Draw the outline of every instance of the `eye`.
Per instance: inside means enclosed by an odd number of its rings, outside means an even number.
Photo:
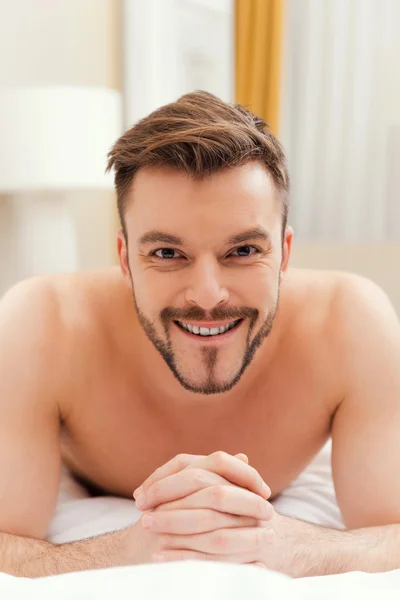
[[[177,251],[171,248],[159,248],[151,253],[151,256],[155,256],[157,258],[161,260],[169,260],[177,258],[181,256]]]
[[[260,249],[254,246],[249,245],[245,245],[243,246],[237,247],[232,253],[233,256],[240,257],[248,257],[253,256],[260,253]]]

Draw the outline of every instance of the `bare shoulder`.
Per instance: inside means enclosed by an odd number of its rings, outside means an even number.
[[[23,310],[24,306],[31,306],[36,315],[39,313],[49,318],[57,318],[67,324],[73,325],[74,319],[80,317],[74,310],[79,306],[81,316],[96,313],[96,307],[99,308],[113,300],[120,300],[126,286],[118,268],[114,267],[108,269],[93,271],[81,271],[33,277],[20,282],[10,289],[3,297],[0,302],[0,311],[9,311],[13,306],[15,311]],[[85,312],[89,309],[89,314]]]
[[[21,321],[25,325],[29,324],[31,329],[36,323],[38,331],[47,325],[52,328],[58,328],[57,333],[61,334],[64,327],[67,332],[69,326],[74,326],[75,322],[82,323],[82,317],[95,313],[96,309],[115,296],[115,291],[123,287],[122,277],[116,268],[104,270],[48,275],[34,277],[21,281],[11,288],[0,300],[0,318],[4,325],[8,322],[11,327],[15,328],[20,327]]]
[[[81,358],[89,355],[95,349],[102,330],[102,323],[109,323],[108,310],[117,310],[118,299],[121,295],[122,281],[115,268],[96,272],[82,272],[35,277],[22,281],[10,289],[0,301],[0,361],[2,370],[25,372],[33,377],[46,379],[46,387],[53,390],[52,395],[62,387],[66,390],[75,366],[82,363]]]
[[[296,327],[302,327],[302,332],[314,340],[316,348],[321,349],[320,356],[327,352],[330,364],[334,364],[336,372],[350,370],[349,376],[353,374],[375,355],[378,347],[392,347],[400,344],[400,323],[394,307],[384,290],[372,281],[356,274],[346,272],[294,269],[288,272],[287,283],[287,295],[290,308],[295,316]]]
[[[0,301],[0,346],[12,341],[19,344],[24,340],[35,339],[42,342],[52,330],[56,336],[59,332],[58,328],[60,309],[60,303],[55,289],[48,278],[36,277],[20,282],[7,291]]]
[[[350,272],[334,271],[323,271],[303,269],[291,269],[288,274],[287,281],[288,291],[293,303],[297,305],[296,309],[303,308],[300,312],[306,319],[313,314],[319,316],[326,321],[328,326],[336,330],[337,326],[346,324],[352,329],[367,316],[371,318],[374,314],[379,319],[388,319],[393,322],[397,321],[397,315],[387,295],[379,285],[364,277]]]
[[[386,292],[377,284],[371,280],[356,274],[344,272],[336,272],[332,274],[333,279],[332,294],[330,305],[330,319],[332,327],[332,338],[347,344],[360,342],[360,336],[366,341],[369,334],[374,335],[379,334],[384,335],[386,331],[397,331],[399,326],[398,316]]]
[[[34,278],[17,284],[4,295],[0,302],[0,412],[11,408],[19,415],[26,409],[26,403],[34,402],[36,414],[40,412],[38,402],[43,408],[55,410],[55,406],[50,407],[60,374],[58,357],[65,352],[65,342],[60,325],[60,307],[57,297],[48,281],[41,278]]]
[[[282,283],[281,290],[282,303],[292,328],[307,329],[307,339],[314,338],[319,342],[321,335],[326,335],[327,331],[331,326],[334,313],[334,306],[342,292],[340,291],[350,287],[346,283],[353,281],[353,275],[342,272],[292,268],[288,270]]]
[[[377,378],[384,374],[387,365],[389,373],[389,364],[396,364],[395,369],[399,371],[400,347],[400,324],[398,316],[388,296],[382,288],[372,281],[360,276],[348,274],[343,274],[337,284],[336,291],[332,301],[332,318],[331,339],[344,375],[352,382],[371,379],[373,375]]]

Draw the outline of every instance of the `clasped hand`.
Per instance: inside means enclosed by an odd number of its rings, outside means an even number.
[[[180,454],[156,470],[133,494],[138,508],[145,511],[140,520],[142,528],[157,535],[156,549],[151,558],[155,561],[166,561],[192,559],[257,564],[264,567],[263,558],[275,538],[274,525],[275,514],[272,505],[267,501],[272,492],[256,470],[248,464],[246,454],[233,455],[220,451],[207,456]]]

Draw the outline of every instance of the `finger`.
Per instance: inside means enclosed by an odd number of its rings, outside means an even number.
[[[140,492],[145,492],[151,485],[164,478],[180,471],[190,465],[193,464],[196,459],[202,458],[206,455],[179,454],[169,461],[157,469],[144,481],[140,487],[135,489],[132,496],[136,499],[136,495]],[[240,453],[235,456],[248,464],[248,457],[244,453]]]
[[[168,476],[178,472],[185,468],[199,458],[203,458],[203,455],[179,454],[158,468],[144,481],[140,487],[135,489],[133,493],[134,498],[140,491],[144,492],[148,487],[160,480]]]
[[[218,451],[207,456],[197,459],[190,468],[199,468],[211,471],[219,475],[235,485],[246,488],[260,495],[266,499],[270,498],[271,492],[269,487],[263,480],[257,470],[239,458],[222,451]]]
[[[225,555],[248,553],[253,553],[255,560],[263,554],[266,548],[274,542],[275,538],[275,533],[273,529],[257,528],[233,528],[221,529],[211,532],[184,536],[180,535],[162,534],[161,539],[162,546],[169,549],[192,550],[209,554]]]
[[[207,509],[196,509],[194,510],[158,511],[145,513],[141,518],[141,522],[144,529],[154,532],[181,535],[195,534],[208,532],[223,528],[248,527],[256,528],[259,524],[258,520],[250,517],[238,516],[230,515]]]
[[[247,464],[249,464],[249,460],[247,456],[243,453],[238,453],[240,454],[236,454],[235,456]]]
[[[268,501],[256,494],[245,489],[236,486],[218,485],[206,487],[192,494],[175,501],[162,504],[157,510],[169,511],[176,510],[201,509],[210,509],[224,513],[242,516],[246,516],[265,521],[269,521],[273,519],[275,512],[273,506]]]
[[[147,510],[162,504],[183,498],[203,488],[220,484],[221,485],[229,486],[233,485],[220,476],[210,471],[196,468],[188,468],[166,477],[158,481],[149,487],[144,494],[137,498],[136,505],[141,510]]]
[[[266,499],[270,497],[271,491],[256,470],[238,458],[221,451],[219,451],[207,456],[198,458],[182,470],[156,482],[149,486],[137,501],[137,507],[141,510],[147,510],[162,503],[173,501],[195,492],[201,488],[223,482],[233,484],[250,490]],[[224,478],[217,481],[215,477]],[[214,479],[209,475],[214,474]]]
[[[226,562],[240,564],[249,564],[261,566],[267,568],[259,561],[255,561],[253,555],[245,553],[229,555],[217,554],[210,554],[189,550],[177,550],[163,549],[152,556],[153,562],[165,562],[189,560],[198,560],[207,561]]]

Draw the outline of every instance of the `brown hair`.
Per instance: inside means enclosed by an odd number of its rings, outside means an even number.
[[[241,165],[252,160],[262,161],[271,175],[275,185],[280,194],[284,230],[287,221],[289,180],[285,155],[279,142],[269,130],[265,121],[239,104],[233,105],[224,102],[210,93],[203,91],[197,91],[180,97],[177,101],[158,108],[148,116],[140,120],[117,140],[108,155],[107,172],[114,167],[119,217],[125,234],[124,214],[127,206],[129,188],[138,169],[147,166],[169,165],[194,177],[202,177],[213,172],[227,168]]]

